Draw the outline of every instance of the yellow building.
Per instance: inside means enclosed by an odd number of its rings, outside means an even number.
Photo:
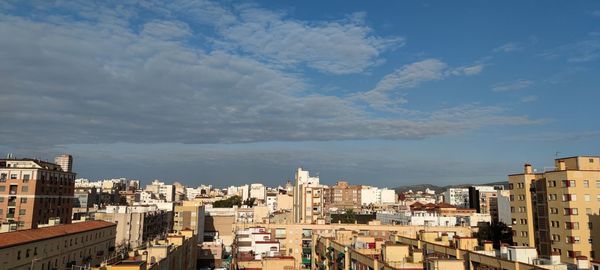
[[[556,159],[554,168],[541,172],[534,172],[531,165],[526,165],[523,173],[509,176],[509,188],[511,192],[511,210],[513,217],[513,240],[516,244],[534,246],[538,248],[541,254],[547,256],[554,252],[560,254],[562,261],[575,264],[578,257],[597,258],[600,254],[594,254],[590,241],[589,216],[600,212],[600,157],[594,156],[578,156]]]
[[[104,260],[110,257],[115,248],[116,224],[103,221],[88,221],[74,224],[68,224],[4,233],[0,234],[0,269],[69,269],[73,266],[98,265]]]

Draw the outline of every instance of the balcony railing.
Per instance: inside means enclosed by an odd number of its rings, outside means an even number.
[[[16,206],[16,201],[9,201],[8,204],[9,207],[14,206]]]
[[[5,217],[10,218],[14,218],[14,215],[16,214],[12,213],[7,213],[7,216]]]

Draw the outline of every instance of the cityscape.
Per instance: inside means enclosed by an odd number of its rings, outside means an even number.
[[[600,1],[527,1],[431,0],[398,1],[180,0],[166,1],[0,0],[0,220],[0,270],[570,270],[600,270],[600,123],[597,103],[600,96]]]

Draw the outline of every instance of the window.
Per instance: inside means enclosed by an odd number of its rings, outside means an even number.
[[[28,186],[22,186],[22,190],[20,191],[24,192],[28,192]]]
[[[23,177],[23,182],[26,183],[30,180],[30,175],[28,174],[24,174]]]
[[[565,222],[565,229],[570,230],[578,230],[579,228],[579,223],[577,222]]]
[[[570,258],[574,258],[580,256],[581,252],[579,251],[569,251],[571,250],[568,251],[568,255]]]
[[[527,237],[528,236],[528,232],[526,231],[521,231],[521,236],[523,237]]]
[[[585,188],[589,188],[589,180],[583,180],[583,184]]]
[[[586,208],[586,214],[589,215],[593,214],[592,211],[592,209],[590,208]]]
[[[5,173],[1,173],[0,176],[0,182],[5,182],[7,178],[7,174]]]
[[[520,219],[520,224],[524,225],[527,224],[527,219]]]
[[[22,203],[27,203],[27,198],[21,198],[20,201]]]
[[[22,215],[20,216],[25,215],[26,215],[26,209],[20,209],[19,211],[19,215]]]
[[[515,207],[511,207],[510,210],[511,208],[511,213],[514,213],[515,211]]]
[[[557,234],[553,234],[552,237],[552,241],[557,242],[561,241],[560,240],[560,235]]]
[[[0,197],[0,203],[4,202],[4,197]]]
[[[5,190],[5,186],[0,186],[0,192],[4,192]]]
[[[17,174],[11,174],[10,177],[10,179],[14,180],[17,179]]]
[[[587,202],[591,201],[591,195],[587,194],[584,195],[584,200]]]
[[[596,180],[596,188],[600,188],[600,180]]]

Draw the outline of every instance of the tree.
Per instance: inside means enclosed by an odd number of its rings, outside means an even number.
[[[219,200],[214,202],[213,205],[213,207],[218,208],[232,208],[234,205],[239,207],[242,203],[242,198],[236,195],[223,200]]]
[[[481,242],[488,240],[488,241],[492,241],[495,247],[499,247],[500,243],[504,243],[512,245],[512,229],[502,222],[487,224],[479,227],[479,230],[477,234],[477,239]]]
[[[343,223],[355,223],[356,221],[356,215],[353,209],[346,209],[340,220]]]
[[[252,198],[249,198],[243,202],[243,205],[245,205],[249,207],[253,207],[255,202],[256,198],[250,197]]]

